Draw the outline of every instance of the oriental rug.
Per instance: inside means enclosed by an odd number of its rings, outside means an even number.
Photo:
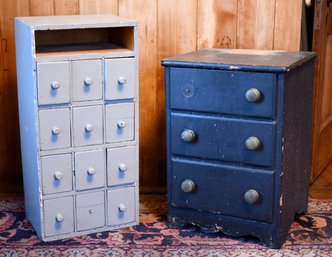
[[[253,238],[227,236],[221,233],[209,234],[201,232],[198,228],[190,227],[178,230],[169,228],[166,221],[166,197],[161,195],[154,196],[150,195],[142,195],[140,201],[140,224],[133,227],[98,233],[45,243],[39,240],[29,222],[25,216],[23,199],[15,199],[0,200],[0,257],[40,256],[47,257],[67,256],[76,257],[119,256],[129,257],[133,256],[138,257],[142,256],[153,257],[163,256],[170,257],[184,257],[188,256],[193,257],[207,256],[212,257],[236,256],[245,257],[257,256],[262,257],[272,257],[297,256],[310,257],[319,256],[323,257],[332,256],[332,200],[310,200],[308,213],[293,222],[288,238],[282,249],[277,250],[266,248]]]

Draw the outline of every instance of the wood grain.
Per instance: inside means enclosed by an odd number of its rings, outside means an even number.
[[[238,0],[228,1],[230,0],[212,0],[208,1],[202,0],[198,0],[197,15],[197,48],[199,49],[211,47],[230,48],[236,48],[236,41],[237,19],[238,9],[237,11]]]
[[[301,30],[302,4],[302,0],[295,0],[291,1],[287,0],[276,0],[275,22],[274,31],[274,36],[273,49],[278,50],[298,50],[300,46]]]
[[[165,145],[164,72],[160,64],[160,59],[206,47],[277,49],[298,49],[300,37],[301,0],[171,0],[167,1],[161,0],[17,0],[11,1],[1,0],[0,19],[1,48],[0,57],[0,120],[3,125],[0,128],[0,180],[10,185],[21,185],[21,174],[19,144],[17,103],[13,20],[15,16],[45,15],[96,14],[115,14],[137,20],[139,24],[140,112],[140,182],[142,187],[159,189],[165,185]],[[9,166],[11,170],[11,175],[6,174]]]
[[[117,15],[118,13],[118,1],[116,0],[79,0],[79,14],[112,14]]]

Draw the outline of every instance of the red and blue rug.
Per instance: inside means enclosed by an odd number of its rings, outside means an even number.
[[[143,195],[140,201],[140,224],[134,227],[99,233],[46,243],[39,240],[29,222],[26,218],[22,199],[0,200],[0,257],[38,256],[51,257],[63,256],[82,257],[113,256],[138,257],[142,256],[153,257],[163,256],[172,257],[176,256],[183,257],[189,256],[194,257],[208,256],[213,257],[235,256],[248,257],[254,256],[269,257],[299,256],[308,257],[319,256],[323,257],[332,256],[332,201],[326,200],[310,200],[308,214],[293,222],[288,238],[282,249],[278,250],[266,248],[253,239],[244,237],[236,238],[227,236],[220,233],[214,234],[206,234],[193,227],[179,230],[168,228],[166,221],[166,198],[162,196],[149,196]]]

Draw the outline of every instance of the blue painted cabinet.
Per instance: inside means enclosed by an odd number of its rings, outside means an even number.
[[[110,15],[18,17],[15,21],[19,108],[25,203],[26,214],[41,239],[45,241],[49,241],[139,224],[138,223],[138,94],[138,27],[137,22]]]
[[[211,232],[221,231],[232,236],[256,236],[266,245],[273,248],[280,248],[287,237],[289,228],[296,215],[307,211],[311,148],[311,111],[312,105],[314,53],[304,52],[265,51],[220,49],[205,49],[194,52],[162,60],[162,64],[165,68],[166,92],[168,206],[168,221],[172,227],[180,227],[186,224],[193,224]]]

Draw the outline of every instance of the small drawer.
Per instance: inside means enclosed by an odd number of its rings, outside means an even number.
[[[198,69],[176,68],[170,68],[170,107],[173,109],[215,113],[220,113],[261,117],[274,117],[275,93],[275,75],[267,73],[237,72],[216,70]]]
[[[60,235],[74,232],[74,216],[73,199],[72,195],[67,197],[58,198],[54,199],[44,200],[44,220],[45,236],[48,237]]]
[[[275,140],[275,122],[271,121],[265,121],[236,119],[221,117],[185,114],[179,113],[172,113],[171,116],[170,138],[172,154],[208,159],[220,160],[264,166],[271,166],[274,164]]]
[[[76,222],[77,220],[77,230],[80,231],[97,228],[105,226],[105,202],[104,191],[100,191],[102,192],[97,192],[93,193],[77,195],[76,200],[77,214],[76,212],[77,217]]]
[[[106,105],[106,142],[109,143],[126,141],[130,141],[134,140],[134,114],[135,110],[134,103],[122,103],[120,104],[110,104]]]
[[[70,91],[69,87],[70,83],[69,62],[65,61],[66,62],[57,62],[37,63],[37,72],[38,94],[38,101],[39,105],[54,104],[68,103],[70,100]]]
[[[70,113],[69,108],[60,108],[58,109],[53,109],[41,110],[39,111],[40,143],[41,150],[47,150],[63,148],[67,148],[71,146],[70,118]]]
[[[41,157],[41,169],[43,185],[43,194],[50,194],[64,192],[73,190],[72,181],[72,167],[71,154],[61,154],[59,155],[55,155],[45,156]]]
[[[103,187],[105,184],[105,162],[106,164],[105,151],[102,149],[98,150],[79,152],[75,152],[75,166],[76,190],[82,190]]]
[[[97,59],[98,60],[89,60],[73,61],[72,64],[73,89],[73,101],[81,101],[98,100],[102,99],[103,89],[102,63],[101,60]]]
[[[273,188],[274,172],[255,169],[225,166],[200,162],[173,159],[172,163],[170,181],[171,179],[170,190],[170,194],[171,204],[177,207],[182,207],[187,208],[225,215],[267,222],[272,222],[273,218]]]
[[[117,59],[105,59],[105,99],[109,100],[122,99],[130,99],[135,97],[135,92],[136,84],[135,59],[133,58],[121,58]]]
[[[103,142],[103,106],[99,105],[101,106],[97,106],[81,107],[73,108],[73,129],[74,133],[73,134],[74,146],[80,146],[102,144]]]
[[[121,225],[135,221],[136,206],[135,205],[135,187],[124,188],[111,190],[108,191],[108,226],[114,226]]]
[[[134,146],[114,148],[107,149],[107,177],[108,185],[111,186],[123,184],[128,183],[133,183],[136,179],[136,152]]]

